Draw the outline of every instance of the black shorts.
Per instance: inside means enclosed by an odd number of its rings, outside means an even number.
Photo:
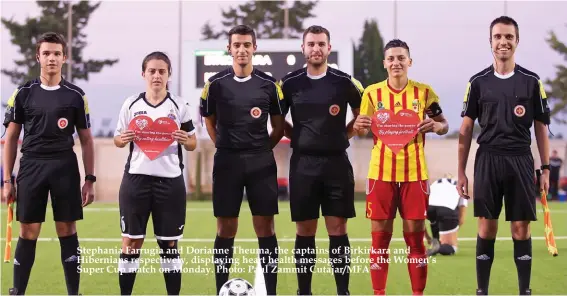
[[[186,190],[183,175],[173,178],[166,178],[135,174],[130,174],[126,172],[123,177],[119,193],[120,224],[122,236],[137,239],[144,238],[146,234],[146,229],[150,213],[152,217],[155,239],[162,240],[178,240],[182,237],[186,218]]]
[[[537,221],[536,208],[536,192],[534,165],[533,155],[529,154],[516,156],[512,155],[503,156],[479,149],[477,152],[474,167],[474,216],[490,219],[498,219],[502,209],[504,200],[506,221]]]
[[[452,233],[458,231],[459,227],[459,223],[458,210],[452,209],[446,207],[438,206],[428,206],[427,215],[427,219],[432,223],[438,223],[439,227],[439,235]]]
[[[290,162],[289,180],[290,188],[290,204],[292,221],[303,221],[319,218],[320,207],[323,216],[333,216],[347,218],[355,217],[354,196],[354,179],[352,167],[346,152],[340,154],[328,156],[321,156],[293,153]]]
[[[45,221],[46,209],[48,201],[48,197],[50,196],[54,219],[54,221],[61,222],[70,222],[83,219],[83,215],[81,191],[81,179],[77,159],[75,153],[70,153],[62,158],[49,159],[31,158],[23,156],[20,161],[20,166],[17,177],[17,199],[16,220],[23,223],[40,223]]]
[[[215,217],[238,217],[243,199],[244,189],[246,189],[246,195],[252,215],[257,216],[272,216],[278,213],[278,199],[277,168],[274,156],[272,151],[252,153],[240,152],[221,150],[217,150],[214,157],[213,174],[213,207]]]

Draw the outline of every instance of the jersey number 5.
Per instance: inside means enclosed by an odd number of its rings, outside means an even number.
[[[372,207],[371,209],[372,202],[367,202],[367,204],[366,217],[369,218],[372,216]]]

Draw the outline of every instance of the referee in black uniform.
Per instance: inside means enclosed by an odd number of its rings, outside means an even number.
[[[233,66],[207,79],[201,98],[201,113],[205,118],[207,130],[217,149],[214,159],[213,176],[213,202],[214,214],[217,218],[217,234],[214,246],[215,273],[217,293],[228,280],[233,254],[232,248],[237,231],[239,213],[245,187],[260,250],[265,250],[260,255],[268,295],[276,295],[277,271],[277,241],[274,228],[274,215],[278,213],[277,170],[275,159],[272,150],[283,137],[285,107],[282,92],[275,79],[252,66],[252,57],[257,47],[255,33],[249,26],[240,25],[230,29],[228,50],[233,59]],[[268,118],[270,118],[273,129],[270,135],[267,130]]]
[[[9,295],[24,295],[35,258],[36,244],[45,216],[49,193],[61,249],[61,259],[69,295],[78,295],[79,289],[80,275],[78,271],[80,263],[78,250],[79,246],[75,221],[83,219],[82,208],[93,202],[94,164],[94,147],[90,127],[88,103],[84,92],[78,87],[62,78],[61,69],[66,60],[67,44],[63,37],[56,33],[44,33],[37,41],[36,57],[41,68],[40,77],[19,86],[8,101],[4,124],[7,129],[3,156],[4,178],[3,194],[7,197],[15,189],[10,181],[16,157],[18,141],[22,125],[24,130],[20,168],[17,175],[16,218],[20,223],[20,235],[15,252],[14,263],[14,287],[9,290]],[[73,149],[75,128],[79,136],[86,176],[84,185],[81,190],[81,180],[77,159]]]
[[[346,151],[353,133],[352,128],[354,119],[346,126],[347,106],[351,107],[354,117],[358,117],[362,94],[364,90],[360,83],[348,74],[328,66],[327,61],[331,48],[329,30],[320,26],[311,26],[303,34],[302,51],[306,59],[307,66],[285,76],[282,80],[282,89],[291,112],[293,125],[286,123],[285,135],[290,138],[293,152],[290,162],[290,203],[292,220],[296,223],[295,255],[298,284],[298,295],[311,295],[312,268],[315,264],[315,238],[320,208],[324,217],[329,239],[329,257],[332,264],[338,295],[349,295],[349,241],[347,233],[347,219],[355,217],[354,198],[354,181],[353,170]]]
[[[482,131],[477,140],[479,147],[477,151],[474,167],[474,215],[479,218],[476,259],[478,295],[488,294],[490,272],[494,256],[494,246],[498,223],[504,200],[506,221],[511,221],[511,229],[514,245],[514,259],[517,267],[520,295],[531,295],[530,283],[532,260],[532,248],[529,221],[536,221],[536,197],[537,191],[534,172],[534,160],[530,150],[531,140],[530,129],[533,123],[543,172],[539,187],[540,191],[548,191],[549,177],[549,145],[547,131],[550,120],[550,112],[542,83],[538,75],[516,64],[514,58],[514,53],[519,41],[519,30],[517,22],[510,17],[502,16],[492,22],[490,28],[490,42],[494,57],[494,64],[475,75],[470,79],[466,93],[462,112],[463,122],[460,130],[459,147],[459,175],[457,188],[461,196],[468,198],[468,182],[465,172],[472,136],[474,122],[477,117]]]

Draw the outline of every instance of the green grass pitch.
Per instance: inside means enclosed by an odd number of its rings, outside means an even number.
[[[85,210],[85,219],[78,223],[78,235],[84,252],[83,259],[90,262],[82,264],[81,291],[84,295],[119,295],[118,276],[115,272],[121,238],[120,233],[120,218],[116,204],[98,204],[94,203]],[[210,262],[212,255],[194,254],[212,248],[215,235],[216,224],[211,202],[189,202],[183,240],[180,245],[185,263],[181,293],[195,295],[213,295],[215,291],[213,267]],[[553,257],[548,253],[543,238],[543,213],[538,205],[538,221],[532,224],[533,252],[532,283],[533,294],[567,294],[567,203],[550,203],[559,256]],[[432,256],[428,268],[428,280],[425,294],[440,294],[451,295],[474,294],[476,286],[475,261],[476,221],[469,206],[465,223],[459,233],[460,240],[458,253],[452,257]],[[46,222],[43,227],[29,284],[26,294],[65,294],[66,290],[60,258],[59,244],[55,232],[51,209],[48,208]],[[513,258],[513,247],[508,223],[504,221],[502,215],[499,228],[499,239],[496,244],[495,259],[491,274],[490,294],[518,295],[516,270]],[[243,203],[235,247],[240,247],[235,253],[234,271],[230,277],[242,277],[254,284],[256,255],[244,254],[255,250],[257,244],[247,203]],[[144,272],[137,275],[134,291],[136,295],[166,295],[163,277],[159,270],[159,255],[150,220],[142,257]],[[290,262],[295,235],[295,225],[290,221],[289,203],[280,202],[280,213],[276,218],[276,231],[280,246],[286,254],[280,254],[280,260]],[[364,216],[364,202],[357,202],[357,217],[349,221],[348,228],[352,247],[364,250],[370,246],[370,223]],[[372,291],[366,253],[351,256],[360,263],[352,263],[350,290],[352,295],[371,295]],[[409,278],[406,263],[394,263],[390,265],[387,287],[387,294],[411,294]],[[327,264],[323,262],[315,266],[319,271],[314,274],[312,291],[316,295],[332,295],[336,292],[333,275],[328,272]],[[297,288],[296,274],[282,271],[278,277],[278,295],[294,295]],[[405,259],[405,253],[396,254],[396,250],[404,250],[401,221],[397,219],[391,249],[391,258]],[[12,283],[13,262],[2,264],[1,293],[7,293]],[[327,250],[328,242],[324,222],[320,220],[317,238],[317,248]],[[6,210],[3,206],[1,218],[3,239],[5,234]],[[283,263],[278,266],[284,270],[293,268],[292,263]],[[13,233],[17,238],[19,226],[15,221]],[[328,254],[317,254],[322,262],[328,258]],[[12,258],[17,241],[12,242]],[[4,238],[2,248],[4,254]]]

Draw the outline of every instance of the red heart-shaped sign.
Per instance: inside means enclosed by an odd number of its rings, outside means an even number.
[[[169,147],[174,140],[172,133],[179,128],[176,122],[170,118],[166,117],[157,118],[154,122],[150,117],[143,115],[132,118],[129,124],[129,129],[135,132],[135,138],[134,143],[138,145],[148,158],[152,160],[156,159],[167,147]]]
[[[418,125],[420,121],[418,114],[412,110],[403,109],[394,115],[394,111],[382,109],[384,110],[378,110],[372,117],[372,122],[371,129],[375,136],[391,149],[394,154],[396,154],[408,144],[415,136],[418,132]]]

